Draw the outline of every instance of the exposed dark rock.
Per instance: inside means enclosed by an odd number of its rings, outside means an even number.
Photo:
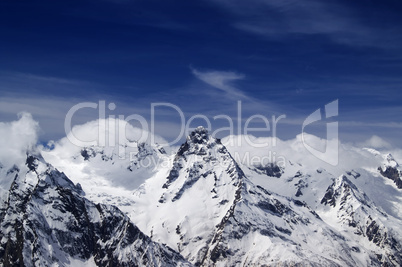
[[[189,138],[193,143],[200,144],[206,143],[208,140],[208,132],[204,127],[200,126],[193,130],[189,136]]]
[[[304,180],[300,179],[295,185],[297,188],[297,190],[295,194],[296,197],[299,197],[303,195],[302,190],[303,188],[307,188],[308,186],[308,185]]]
[[[398,252],[402,251],[401,244],[398,244],[389,232],[382,224],[377,221],[372,219],[370,215],[367,215],[367,210],[373,210],[371,202],[370,201],[365,193],[359,191],[359,189],[345,176],[341,176],[327,189],[326,193],[321,202],[323,204],[338,208],[338,216],[344,223],[346,225],[354,229],[354,233],[359,236],[363,236],[367,237],[368,241],[372,242],[379,247],[383,249],[385,248],[384,253],[378,258],[381,263],[376,263],[373,265],[392,266],[398,266],[402,261],[402,255]],[[359,201],[360,216],[356,217],[355,212],[357,212],[353,204],[355,201]],[[366,222],[356,219],[363,216],[368,216]],[[381,210],[373,209],[378,213],[387,216]],[[353,251],[358,252],[355,248]]]
[[[294,176],[294,178],[298,178],[304,175],[303,174],[301,171],[298,171]]]
[[[276,227],[274,228],[282,233],[289,235],[291,235],[292,232],[288,229],[283,228],[278,226],[274,226]]]
[[[203,165],[200,163],[195,163],[189,170],[188,178],[183,185],[176,194],[172,200],[173,202],[176,201],[181,198],[181,197],[186,190],[190,188],[202,177],[204,177],[208,176],[204,174],[200,174],[200,170],[202,169]]]
[[[389,166],[388,165],[384,171],[383,170],[380,166],[378,169],[381,175],[394,181],[398,189],[402,189],[402,184],[401,173],[397,168]]]
[[[184,168],[183,167],[180,162],[176,161],[173,164],[173,166],[169,173],[168,177],[167,178],[167,182],[161,187],[164,188],[168,188],[170,184],[176,180],[179,176],[180,169]]]
[[[79,258],[85,261],[93,257],[96,264],[100,266],[175,266],[179,263],[190,266],[179,254],[162,245],[152,242],[150,238],[141,232],[118,208],[101,204],[96,205],[82,197],[82,191],[80,187],[76,186],[63,174],[45,164],[38,157],[27,156],[27,166],[32,173],[37,176],[37,183],[32,185],[32,177],[30,184],[25,184],[25,178],[16,175],[9,191],[9,197],[0,222],[0,266],[39,266],[70,265],[69,258]],[[38,164],[43,164],[47,169],[42,173],[37,173]],[[134,252],[126,255],[125,250]]]
[[[93,149],[89,148],[83,148],[81,151],[81,155],[86,161],[96,156],[96,152]]]
[[[162,154],[167,154],[164,148],[162,147],[157,150]]]
[[[360,253],[360,249],[357,247],[351,247],[351,249],[352,251]]]
[[[138,147],[138,153],[136,155],[138,161],[140,161],[144,159],[149,156],[153,155],[154,154],[154,150],[153,149],[149,144],[143,143],[139,143],[137,147]]]
[[[351,171],[347,171],[346,174],[355,178],[356,179],[360,177],[361,175],[361,174],[353,170]]]
[[[294,200],[293,202],[298,206],[305,206],[305,203],[302,202],[298,200]]]
[[[329,205],[334,207],[336,204],[336,193],[331,185],[327,190],[322,200],[321,199],[321,204]]]
[[[188,150],[189,146],[188,142],[185,142],[185,143],[181,145],[177,153],[176,158],[181,156]]]
[[[377,245],[379,245],[383,238],[379,227],[377,223],[373,220],[374,221],[369,220],[369,225],[367,226],[366,233],[367,238],[371,241]]]
[[[277,165],[273,163],[270,163],[266,165],[257,165],[256,164],[255,169],[260,171],[264,174],[268,176],[273,177],[280,178],[283,173],[283,170]]]
[[[35,171],[38,165],[36,161],[37,161],[37,157],[30,155],[28,155],[26,160],[26,164],[28,167],[30,171]]]
[[[264,211],[272,213],[272,214],[277,216],[281,216],[285,213],[289,211],[289,208],[284,205],[279,201],[277,199],[273,199],[272,203],[270,199],[266,201],[262,201],[257,204],[259,208],[263,209]]]

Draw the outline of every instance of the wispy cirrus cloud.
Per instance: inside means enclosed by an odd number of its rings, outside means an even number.
[[[365,14],[365,12],[359,12],[354,9],[345,1],[330,1],[308,0],[304,1],[284,0],[253,0],[249,1],[229,0],[220,0],[215,2],[236,15],[236,21],[232,24],[237,29],[269,38],[278,39],[288,38],[290,36],[317,35],[321,35],[336,43],[354,46],[379,47],[382,48],[398,48],[402,41],[397,33],[402,29],[397,25],[384,25],[376,24],[374,27],[365,16],[370,17],[370,14]]]
[[[232,96],[243,98],[247,98],[245,94],[240,90],[234,87],[233,84],[236,81],[244,79],[246,75],[231,71],[218,71],[214,70],[208,71],[203,72],[196,69],[192,68],[192,72],[195,77],[207,84],[213,87],[221,90]]]

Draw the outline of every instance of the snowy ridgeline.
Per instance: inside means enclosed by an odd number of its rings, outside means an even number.
[[[73,184],[65,175],[46,163],[39,155],[28,154],[25,166],[15,166],[8,170],[1,169],[1,174],[12,181],[9,191],[3,194],[1,214],[1,231],[0,262],[2,266],[120,266],[191,266],[188,262],[176,252],[165,246],[154,242],[144,234],[117,207],[101,204],[96,204],[86,199],[81,187]]]
[[[262,158],[267,154],[267,149],[253,147],[246,142],[238,143],[242,137],[228,137],[221,141],[210,136],[204,128],[197,128],[178,149],[155,146],[140,142],[129,148],[130,157],[121,158],[116,148],[89,147],[72,149],[60,141],[52,151],[42,151],[42,155],[30,155],[22,166],[0,169],[2,182],[1,237],[1,264],[50,265],[81,265],[144,266],[191,265],[202,266],[295,265],[299,264],[323,266],[400,266],[402,262],[401,238],[402,208],[401,170],[393,156],[370,149],[342,146],[340,150],[340,165],[332,167],[308,155],[297,139],[290,143],[277,140],[275,158],[259,162],[243,159]]]

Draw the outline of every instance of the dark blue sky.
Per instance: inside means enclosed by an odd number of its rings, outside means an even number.
[[[346,141],[361,141],[375,134],[397,145],[401,145],[400,134],[402,127],[402,3],[398,1],[312,1],[263,0],[137,1],[104,1],[0,1],[0,121],[13,120],[19,111],[29,111],[41,124],[43,141],[64,136],[64,116],[70,107],[82,101],[96,102],[103,100],[116,103],[117,107],[111,114],[140,114],[149,118],[151,102],[168,102],[179,106],[187,116],[200,113],[210,117],[220,114],[235,115],[237,100],[242,100],[245,117],[258,113],[270,118],[274,114],[286,114],[287,118],[279,131],[279,138],[288,139],[300,133],[302,120],[315,110],[334,100],[339,99],[340,138]],[[158,131],[167,138],[175,135],[166,128],[174,128],[179,118],[171,112],[163,115],[160,111]],[[88,110],[77,114],[75,122],[80,123],[96,117],[96,112]],[[311,131],[318,134],[324,129],[324,124]],[[218,123],[213,127],[223,126]]]

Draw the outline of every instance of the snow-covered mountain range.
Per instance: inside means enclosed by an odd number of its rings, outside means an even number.
[[[187,261],[176,252],[169,248],[154,242],[139,230],[117,207],[91,202],[85,198],[81,186],[75,185],[63,174],[45,162],[41,156],[28,154],[25,165],[19,166],[14,165],[11,169],[0,169],[2,178],[12,181],[8,193],[3,195],[0,217],[1,240],[0,253],[0,263],[5,266],[134,266],[191,266]]]
[[[369,148],[360,148],[350,145],[340,144],[340,163],[335,168],[315,158],[304,150],[299,137],[287,142],[272,138],[256,138],[248,136],[230,136],[220,140],[211,136],[205,128],[197,127],[180,147],[165,147],[142,140],[131,140],[113,147],[88,146],[84,147],[73,146],[63,139],[55,143],[53,149],[30,149],[22,162],[1,164],[1,209],[0,220],[1,234],[0,261],[5,267],[20,264],[28,266],[92,265],[105,266],[299,266],[402,266],[402,169],[392,155]],[[255,143],[268,143],[270,146],[256,146]],[[313,136],[308,136],[320,144],[320,140]]]

